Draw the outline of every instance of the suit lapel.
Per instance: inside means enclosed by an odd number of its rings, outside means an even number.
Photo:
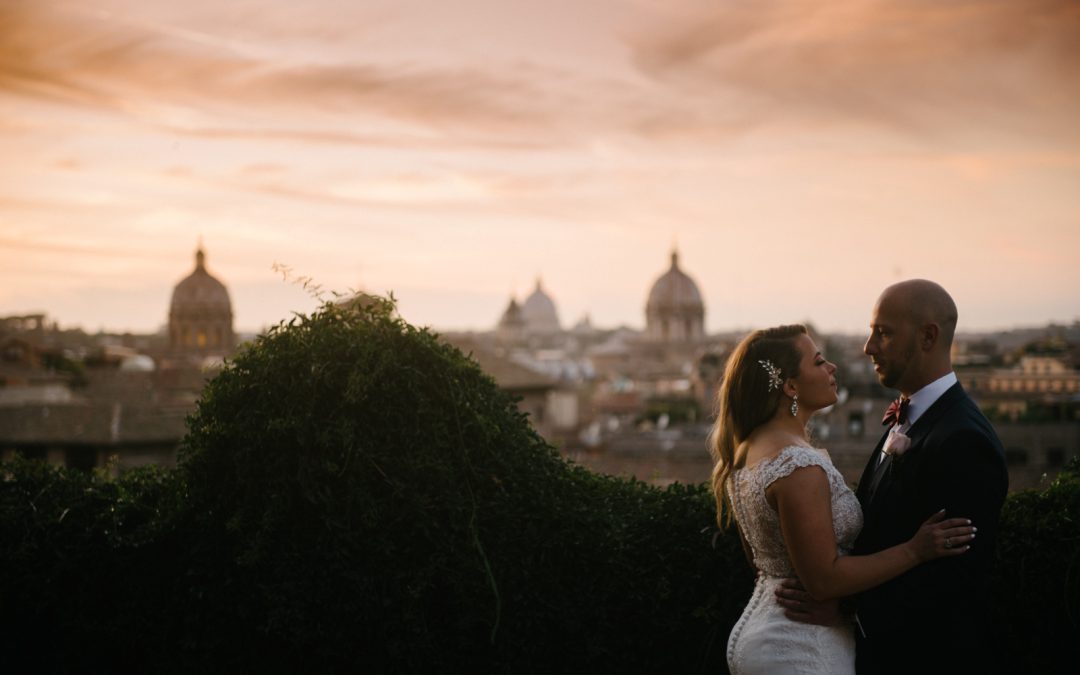
[[[907,452],[913,454],[921,451],[922,441],[941,417],[947,413],[965,394],[958,381],[943,393],[912,426],[906,434],[912,441]],[[896,467],[891,456],[886,456],[879,466],[875,467],[876,459],[888,435],[888,430],[879,442],[863,476],[868,485],[865,491],[861,480],[858,496],[865,515],[870,511],[876,494],[888,486],[896,476]]]
[[[888,436],[888,428],[881,437],[875,447],[875,449],[870,458],[859,481],[856,495],[865,513],[869,507],[872,493],[872,485],[874,482],[874,476],[878,467],[878,458],[882,448]]]
[[[894,458],[890,455],[885,455],[876,468],[873,475],[870,486],[868,496],[868,501],[872,504],[879,487],[891,470]]]
[[[922,439],[933,427],[940,418],[958,401],[964,397],[965,393],[959,382],[957,382],[943,393],[912,426],[907,435],[912,439],[912,448],[919,446]]]

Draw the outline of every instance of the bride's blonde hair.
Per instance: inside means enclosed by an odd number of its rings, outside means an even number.
[[[770,372],[760,361],[766,361],[779,370],[781,381],[798,376],[800,356],[795,340],[798,336],[808,333],[804,325],[794,324],[754,331],[744,338],[729,357],[717,397],[717,417],[709,436],[708,444],[714,462],[711,483],[717,506],[717,519],[722,527],[730,524],[733,518],[727,486],[727,481],[732,472],[745,464],[746,449],[745,441],[753,431],[774,416],[783,395],[782,387],[770,387]]]

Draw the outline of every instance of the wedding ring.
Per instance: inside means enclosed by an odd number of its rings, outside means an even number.
[[[950,537],[946,537],[945,542],[945,548],[952,548],[952,544],[951,539]]]

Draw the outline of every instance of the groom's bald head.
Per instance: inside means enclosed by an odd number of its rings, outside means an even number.
[[[956,305],[946,291],[936,283],[920,279],[897,283],[885,289],[878,299],[872,314],[871,331],[863,350],[871,359],[881,383],[908,396],[951,371],[951,347],[957,321]]]
[[[944,288],[935,282],[923,279],[913,279],[900,282],[886,288],[882,293],[878,301],[879,306],[887,304],[903,315],[915,326],[933,324],[938,327],[938,348],[948,353],[954,337],[958,318],[958,312],[954,301]]]

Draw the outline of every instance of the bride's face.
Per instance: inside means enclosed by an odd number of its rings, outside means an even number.
[[[797,337],[796,344],[801,356],[798,377],[793,380],[798,397],[799,405],[812,411],[822,409],[837,402],[836,366],[824,358],[813,340],[806,334]]]

